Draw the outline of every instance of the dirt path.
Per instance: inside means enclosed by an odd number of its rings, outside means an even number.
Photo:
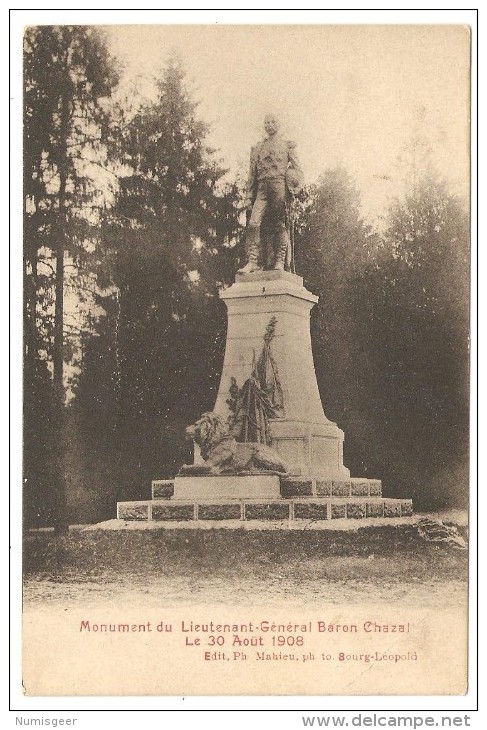
[[[24,555],[24,606],[57,605],[102,605],[116,600],[127,605],[170,606],[207,603],[240,606],[303,605],[376,603],[443,608],[465,603],[467,591],[467,553],[449,545],[430,543],[421,540],[413,524],[355,530],[353,536],[344,531],[295,532],[207,530],[189,530],[73,531],[67,538],[55,540],[51,533],[31,533],[26,536]]]

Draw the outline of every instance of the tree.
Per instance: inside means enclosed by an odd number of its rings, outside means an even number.
[[[368,336],[375,346],[369,350],[369,388],[374,397],[377,440],[390,459],[386,469],[389,479],[399,491],[412,490],[417,504],[427,507],[464,502],[468,470],[468,371],[469,349],[469,234],[468,215],[461,200],[448,192],[446,186],[434,177],[424,176],[417,179],[414,189],[403,201],[396,201],[391,205],[382,248],[378,250],[368,281],[368,296],[364,297],[364,315],[370,323]]]
[[[415,175],[410,193],[391,205],[383,234],[373,233],[360,217],[359,194],[343,170],[329,170],[316,187],[311,188],[301,201],[297,241],[297,266],[311,289],[321,296],[312,318],[312,339],[318,383],[327,415],[345,430],[345,462],[353,473],[381,477],[389,495],[412,495],[418,509],[464,503],[468,464],[468,423],[469,239],[468,217],[461,200],[449,193],[445,185],[431,174]]]
[[[66,500],[63,464],[63,424],[65,404],[64,358],[67,343],[64,304],[66,279],[65,268],[67,259],[79,271],[89,256],[98,219],[97,211],[104,205],[103,182],[108,143],[109,113],[103,102],[117,83],[117,74],[100,30],[79,26],[40,26],[27,29],[24,38],[24,95],[25,293],[24,321],[25,325],[25,398],[26,434],[39,431],[43,415],[36,406],[37,372],[43,359],[52,374],[50,408],[51,449],[42,457],[52,462],[51,477],[54,489],[53,518],[58,533],[67,530]],[[26,440],[26,481],[34,486],[37,468],[29,456],[33,444]]]
[[[377,241],[370,228],[361,217],[360,197],[352,179],[343,168],[328,169],[316,185],[311,187],[301,201],[296,246],[296,270],[304,276],[306,285],[321,298],[313,310],[311,323],[313,350],[318,383],[326,415],[345,429],[346,437],[346,459],[350,460],[354,429],[353,423],[357,356],[357,343],[354,338],[355,324],[360,305],[356,296],[356,284]]]
[[[122,123],[120,147],[122,170],[116,202],[111,212],[109,233],[105,238],[105,257],[114,288],[112,295],[114,306],[106,306],[113,325],[105,330],[112,333],[112,341],[106,345],[116,354],[112,384],[116,392],[117,413],[113,414],[122,461],[126,464],[125,483],[132,496],[136,496],[134,483],[147,485],[156,473],[173,474],[186,456],[183,428],[204,410],[213,406],[222,364],[225,339],[225,312],[217,297],[218,286],[230,280],[241,228],[239,221],[241,202],[237,187],[223,182],[225,171],[218,163],[214,152],[206,143],[208,128],[197,116],[197,105],[187,92],[183,67],[177,59],[171,59],[157,85],[157,99],[144,105]],[[90,373],[85,369],[83,388],[97,389]]]

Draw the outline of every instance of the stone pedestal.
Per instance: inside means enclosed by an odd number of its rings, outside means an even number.
[[[213,476],[182,474],[174,479],[152,481],[152,500],[117,503],[117,518],[124,521],[154,521],[164,526],[175,525],[185,527],[212,526],[228,526],[235,530],[247,525],[275,524],[280,529],[320,529],[336,520],[362,520],[366,524],[381,519],[412,520],[413,507],[411,499],[392,499],[382,496],[381,480],[350,477],[349,471],[343,464],[343,432],[325,417],[316,380],[310,338],[310,310],[319,299],[304,288],[302,278],[287,272],[271,271],[237,276],[236,283],[219,294],[228,308],[228,331],[224,364],[215,410],[225,422],[229,414],[230,385],[234,377],[240,389],[251,375],[254,361],[263,350],[263,338],[272,317],[276,320],[271,348],[283,394],[284,412],[270,423],[271,446],[280,453],[289,470],[288,475],[260,474]],[[195,446],[195,464],[203,465],[199,449]]]
[[[176,477],[174,481],[174,499],[192,499],[194,500],[227,498],[225,499],[257,498],[258,497],[280,499],[280,479],[278,475],[260,474],[258,475],[195,476]]]
[[[362,521],[362,524],[370,524],[379,519],[411,521],[413,512],[411,499],[394,499],[382,497],[381,481],[368,479],[351,479],[339,482],[316,479],[280,479],[274,475],[252,475],[248,476],[194,477],[177,477],[173,480],[153,480],[152,485],[152,499],[134,502],[119,502],[117,506],[117,519],[125,521],[156,522],[162,525],[174,524],[195,528],[202,525],[228,526],[236,529],[257,522],[260,526],[264,523],[277,524],[283,529],[320,529],[341,519]]]
[[[284,399],[284,417],[272,420],[270,430],[272,441],[271,446],[279,452],[293,475],[320,477],[332,480],[347,479],[350,474],[343,464],[343,432],[325,417],[316,380],[310,336],[310,311],[319,298],[304,288],[302,277],[283,271],[263,271],[245,275],[237,275],[237,282],[220,294],[228,309],[228,327],[225,357],[219,390],[214,410],[225,420],[229,414],[227,402],[232,376],[240,388],[251,374],[253,359],[262,351],[264,334],[272,316],[277,322],[271,347],[278,371]]]

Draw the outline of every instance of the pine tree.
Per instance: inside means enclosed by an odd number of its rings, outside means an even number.
[[[296,244],[296,269],[303,276],[307,286],[320,297],[318,305],[313,309],[311,322],[313,350],[318,383],[326,415],[345,429],[347,436],[347,450],[350,443],[348,434],[353,429],[350,421],[354,392],[353,383],[356,353],[356,345],[353,334],[357,305],[355,294],[356,281],[364,270],[368,257],[376,241],[371,229],[362,218],[360,206],[360,197],[352,179],[343,168],[328,169],[318,183],[310,188],[301,203]]]
[[[119,193],[111,217],[110,234],[106,239],[106,251],[116,289],[117,309],[113,322],[112,350],[116,351],[117,427],[128,468],[127,489],[135,482],[148,484],[154,473],[173,473],[187,456],[183,428],[204,410],[213,407],[222,363],[225,338],[225,313],[217,297],[218,286],[230,280],[235,268],[235,247],[242,232],[239,221],[240,199],[237,188],[224,182],[225,170],[218,164],[215,153],[206,142],[208,127],[197,117],[197,106],[187,91],[182,64],[172,58],[157,86],[156,102],[143,105],[122,127],[121,149],[123,168]]]
[[[32,434],[32,441],[25,441],[27,487],[35,489],[39,471],[38,456],[51,463],[50,481],[53,487],[52,519],[58,532],[67,530],[66,497],[63,462],[63,445],[65,405],[64,361],[67,342],[64,303],[66,284],[66,258],[79,269],[89,252],[98,220],[97,210],[103,205],[103,182],[98,171],[104,172],[109,128],[109,116],[103,102],[117,83],[117,75],[100,30],[78,26],[40,26],[26,29],[24,40],[24,169],[25,225],[24,233],[25,289],[24,321],[25,325],[25,396],[26,434]],[[41,401],[36,395],[38,385],[46,386],[45,362],[52,375],[49,415],[49,449],[43,454],[34,453],[37,432],[45,428],[44,414],[39,412],[38,405]]]
[[[468,379],[469,344],[469,231],[467,211],[459,198],[451,194],[441,181],[431,175],[418,177],[413,191],[401,201],[395,201],[390,208],[383,246],[376,259],[376,269],[371,278],[375,291],[369,291],[368,306],[369,331],[376,348],[370,353],[370,370],[374,373],[373,394],[377,418],[378,437],[391,456],[388,471],[397,488],[412,490],[417,503],[427,507],[464,502],[468,470],[468,426],[469,414]]]

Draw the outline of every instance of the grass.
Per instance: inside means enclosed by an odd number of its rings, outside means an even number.
[[[236,604],[292,601],[300,603],[379,600],[437,606],[455,603],[465,598],[468,566],[466,553],[445,544],[429,543],[420,538],[414,525],[361,528],[355,533],[334,531],[284,532],[226,530],[72,531],[64,538],[56,538],[50,532],[30,532],[26,534],[24,546],[24,597],[26,602],[53,601],[104,601],[116,594],[135,601],[143,595],[147,601],[176,603],[194,601]]]

